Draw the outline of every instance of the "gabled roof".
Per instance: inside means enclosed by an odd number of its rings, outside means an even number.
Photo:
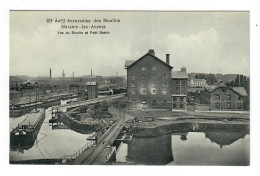
[[[188,77],[188,76],[187,72],[177,71],[172,71],[171,74],[171,78],[180,79],[187,79]]]
[[[244,87],[233,87],[233,90],[240,94],[242,96],[248,96],[246,91]]]
[[[125,64],[125,68],[129,67],[129,66],[135,62],[135,60],[126,60]]]
[[[232,88],[227,86],[223,84],[213,89],[212,91],[213,93],[216,89],[221,88],[227,88],[242,96],[247,96],[247,94],[244,88],[245,87],[234,87]]]
[[[137,60],[132,62],[130,61],[132,60],[127,60],[125,64],[126,69],[130,68],[132,66],[139,61],[145,57],[149,55],[153,57],[159,61],[167,66],[172,69],[173,67],[168,64],[157,57],[149,53],[146,54]]]

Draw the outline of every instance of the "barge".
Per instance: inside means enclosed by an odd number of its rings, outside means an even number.
[[[11,147],[14,146],[32,146],[34,143],[37,137],[39,131],[45,118],[45,111],[46,110],[42,109],[41,109],[32,110],[27,116],[16,128],[11,131],[10,136],[10,143]]]

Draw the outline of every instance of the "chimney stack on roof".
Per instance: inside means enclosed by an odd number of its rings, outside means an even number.
[[[181,69],[181,72],[186,72],[186,67],[184,65]]]
[[[170,65],[170,54],[166,54],[166,64]]]
[[[154,49],[149,49],[148,53],[154,56],[155,56],[155,54]]]

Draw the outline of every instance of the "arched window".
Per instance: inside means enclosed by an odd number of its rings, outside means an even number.
[[[152,102],[152,106],[155,107],[156,107],[156,100],[153,100]]]
[[[163,100],[163,107],[166,107],[167,105],[167,101],[165,100]]]

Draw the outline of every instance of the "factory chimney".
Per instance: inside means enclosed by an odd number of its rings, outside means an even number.
[[[73,73],[73,80],[74,78],[74,71]]]
[[[52,78],[51,67],[50,69],[50,80]]]
[[[166,64],[170,65],[170,54],[166,54]]]
[[[155,56],[155,54],[154,49],[149,49],[148,53],[154,56]]]
[[[91,78],[93,76],[92,69],[91,70]]]
[[[65,74],[63,69],[63,72],[62,77],[65,78]]]

